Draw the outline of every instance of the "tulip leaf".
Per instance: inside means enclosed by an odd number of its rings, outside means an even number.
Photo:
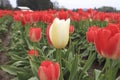
[[[69,71],[71,71],[71,67],[72,67],[70,62],[64,59],[63,60],[65,63],[66,68],[67,67]]]
[[[4,71],[8,72],[8,73],[13,75],[17,75],[17,72],[22,70],[14,66],[7,65],[3,65],[2,67],[1,65],[1,69]]]
[[[32,78],[28,79],[29,80],[40,80],[36,77],[30,77]]]
[[[11,65],[18,66],[23,66],[28,64],[28,62],[26,61],[17,61],[15,62]]]
[[[76,75],[78,68],[78,60],[79,56],[77,55],[76,54],[74,61],[73,59],[72,67],[70,73],[70,75],[69,80],[74,80],[74,78]]]
[[[118,76],[116,80],[120,80],[120,76]]]
[[[33,49],[32,45],[30,43],[26,37],[25,40],[29,49]]]
[[[18,77],[14,77],[16,78],[10,79],[13,80],[19,80]]]
[[[93,80],[99,80],[99,75],[100,77],[101,71],[96,69],[94,71],[94,77],[95,79]]]
[[[13,60],[19,60],[17,61],[21,60],[25,60],[25,58],[19,56],[14,54],[12,54],[10,55]]]
[[[35,61],[31,60],[30,59],[30,64],[32,71],[35,76],[38,76],[38,71],[39,63],[38,65]]]
[[[28,80],[33,74],[29,72],[25,71],[21,72],[17,72],[18,79],[21,80]]]

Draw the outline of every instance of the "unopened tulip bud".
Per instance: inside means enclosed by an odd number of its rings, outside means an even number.
[[[69,36],[69,31],[70,23],[70,19],[65,20],[67,21],[63,20],[59,20],[58,18],[55,18],[49,29],[49,33],[50,41],[51,41],[53,46],[56,48],[63,48],[68,44]]]
[[[40,66],[38,71],[38,75],[40,80],[59,80],[60,74],[60,65],[57,63],[55,63],[51,61],[43,61]]]
[[[40,41],[42,32],[41,28],[30,28],[29,31],[29,35],[30,39],[32,42],[36,42]]]

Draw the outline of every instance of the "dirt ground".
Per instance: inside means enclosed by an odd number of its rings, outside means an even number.
[[[0,65],[2,65],[6,64],[9,60],[7,56],[6,55],[6,51],[7,53],[6,48],[9,43],[10,39],[11,25],[8,29],[8,32],[5,36],[1,37],[0,38],[2,38],[2,48],[5,50],[1,51],[0,52]],[[9,80],[14,76],[12,76],[5,72],[1,70],[0,71],[0,80]]]
[[[0,71],[0,80],[11,80],[9,79],[13,77],[12,76],[5,72],[1,70]],[[0,65],[6,64],[6,63],[8,60],[7,56],[3,53],[0,53]]]

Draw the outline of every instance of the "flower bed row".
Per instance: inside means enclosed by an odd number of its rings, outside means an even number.
[[[58,11],[56,10],[36,11],[32,12],[26,11],[25,12],[19,11],[7,11],[1,10],[0,13],[1,18],[0,19],[1,25],[0,34],[3,41],[4,35],[8,33],[7,32],[8,28],[11,27],[11,31],[9,44],[3,49],[1,45],[1,51],[7,51],[6,55],[10,57],[10,61],[5,65],[1,65],[1,69],[9,73],[10,74],[15,76],[14,80],[69,80],[115,80],[119,79],[119,69],[120,65],[119,56],[120,56],[119,49],[120,31],[119,18],[120,14],[118,13],[108,13],[100,12],[93,10],[89,9],[86,11],[82,11],[82,9],[80,9],[76,12],[68,10],[62,10]],[[5,16],[8,15],[10,16]]]

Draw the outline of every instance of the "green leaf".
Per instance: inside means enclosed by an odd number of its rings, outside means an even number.
[[[94,80],[99,80],[99,75],[100,77],[101,71],[96,69],[95,69],[94,72]]]
[[[30,59],[30,64],[32,71],[35,76],[38,76],[38,71],[39,63],[38,65],[35,61],[31,60]]]
[[[13,60],[24,60],[26,58],[23,58],[17,55],[13,54],[10,55]]]
[[[68,61],[74,60],[74,56],[72,52],[67,53],[69,54],[68,57]]]
[[[26,37],[25,40],[29,49],[33,49],[33,47],[30,43]]]
[[[120,80],[120,76],[118,76],[116,80]]]
[[[64,59],[62,60],[65,62],[65,66],[70,72],[71,70],[71,68],[72,66],[70,62]]]
[[[18,77],[14,77],[16,78],[10,79],[13,80],[19,80]]]
[[[29,80],[40,80],[36,77],[30,77],[32,78],[28,79]]]
[[[29,72],[25,71],[21,72],[18,72],[17,75],[19,80],[28,80],[32,75],[33,77],[33,74]]]
[[[1,65],[1,69],[6,72],[8,72],[8,73],[13,75],[17,75],[17,71],[22,71],[20,69],[14,66],[7,65],[3,65],[2,67]]]
[[[73,63],[72,66],[72,70],[71,68],[69,80],[74,80],[74,78],[76,75],[78,68],[78,60],[79,56],[77,55],[76,54],[75,58],[72,63]]]
[[[51,50],[49,50],[47,56],[48,57],[54,53],[55,49]]]
[[[28,61],[17,61],[15,62],[11,65],[18,66],[16,67],[21,66],[28,65]]]
[[[84,73],[85,72],[90,68],[96,57],[96,53],[91,53],[88,58],[88,59],[83,68]]]

